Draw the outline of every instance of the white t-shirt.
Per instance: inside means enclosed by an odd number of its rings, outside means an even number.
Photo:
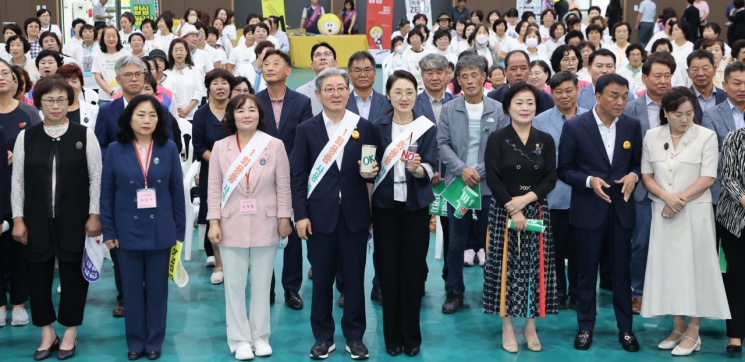
[[[146,54],[148,54],[153,50],[159,49],[162,50],[167,53],[169,49],[164,48],[163,44],[163,40],[162,38],[158,36],[154,36],[152,40],[146,40],[144,46],[144,50]]]
[[[160,39],[160,43],[162,47],[162,50],[168,54],[170,49],[170,45],[173,40],[177,38],[179,38],[173,33],[170,34],[166,36],[165,36],[158,34],[154,36],[158,39]]]
[[[194,65],[201,73],[202,78],[210,71],[214,69],[214,63],[211,56],[206,52],[200,49],[196,49],[191,55]]]
[[[221,67],[222,65],[222,57],[220,53],[221,51],[224,55],[224,51],[222,51],[222,49],[219,51],[208,44],[206,44],[204,49],[203,49],[212,60],[213,61],[213,65],[217,62],[221,62]]]
[[[245,64],[238,68],[237,67],[236,76],[242,76],[248,79],[255,91],[255,92],[259,92],[266,89],[267,85],[266,81],[262,78],[257,81],[257,74],[254,68],[253,64]]]
[[[272,42],[275,48],[276,49],[280,49],[280,47],[279,42],[277,38],[269,34],[266,40]],[[235,48],[235,49],[242,48],[246,48],[245,42],[245,38],[243,35],[238,42],[238,44]],[[256,39],[256,43],[259,43],[258,39]]]
[[[44,32],[51,31],[51,32],[57,34],[61,39],[62,37],[62,33],[58,25],[54,24],[50,24],[49,26],[45,27],[42,26],[39,33],[40,35],[44,33]]]
[[[81,45],[80,44],[84,41],[82,40],[83,39],[79,40],[73,36],[72,38],[66,41],[62,49],[62,53],[66,54],[70,56],[73,56],[76,47]]]
[[[131,52],[131,47],[129,43],[129,37],[130,37],[132,33],[140,33],[142,32],[138,29],[134,28],[133,31],[128,34],[124,33],[123,29],[119,31],[119,35],[121,40],[121,43],[124,48],[124,50]]]
[[[236,47],[231,53],[229,57],[227,62],[235,66],[234,71],[242,65],[247,63],[251,63],[256,60],[255,49],[254,47],[248,48],[242,48]]]
[[[235,25],[232,24],[224,26],[222,33],[222,35],[226,37],[231,40],[236,40],[237,38],[237,31]]]
[[[123,49],[114,54],[102,53],[100,51],[93,56],[92,73],[98,73],[102,75],[103,79],[115,93],[119,93],[120,87],[116,81],[115,64],[120,58],[131,54],[131,51],[127,51]],[[99,89],[99,100],[112,100],[112,97],[102,89]]]
[[[414,75],[417,80],[419,84],[418,91],[420,94],[424,89],[421,74],[421,70],[419,66],[419,61],[425,56],[431,53],[425,49],[419,52],[412,51],[412,48],[407,48],[402,55],[402,64],[401,69],[409,72]]]
[[[76,60],[78,65],[82,68],[84,77],[84,83],[85,87],[93,89],[99,89],[100,87],[96,81],[92,72],[95,56],[96,54],[100,54],[100,48],[95,42],[89,51],[80,45],[76,46],[73,53],[69,54]]]
[[[436,48],[433,52],[433,53],[445,56],[447,58],[448,62],[452,62],[454,65],[457,64],[457,55],[451,52],[449,47],[445,52],[444,50],[444,52]]]

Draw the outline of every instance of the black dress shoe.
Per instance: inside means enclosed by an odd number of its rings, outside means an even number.
[[[34,360],[39,361],[44,360],[50,357],[51,357],[52,353],[57,351],[59,350],[60,342],[58,336],[55,336],[55,339],[51,346],[47,349],[39,351],[39,350],[35,351],[34,356]]]
[[[578,350],[587,350],[590,348],[593,338],[592,332],[584,331],[579,331],[575,339],[574,344],[574,348]]]
[[[130,351],[128,354],[128,359],[131,360],[137,360],[143,357],[144,356],[144,352],[134,351]]]
[[[380,287],[374,288],[376,287],[374,287],[371,292],[371,300],[377,302],[377,304],[381,306],[383,305],[382,292]]]
[[[337,302],[338,306],[342,308],[344,307],[344,292],[341,292],[341,294]]]
[[[415,348],[408,349],[404,349],[404,352],[407,356],[412,357],[413,357],[419,354],[420,350],[420,347],[413,347]]]
[[[273,292],[271,292],[270,295],[270,305],[273,305],[275,303],[276,297],[275,293]]]
[[[70,358],[74,356],[76,350],[77,340],[76,338],[73,348],[70,350],[65,350],[59,349],[57,353],[58,360],[65,360]]]
[[[149,351],[145,353],[148,360],[156,360],[160,358],[161,356],[161,351]]]
[[[726,349],[728,353],[738,353],[742,352],[742,346],[730,345],[728,345]]]
[[[608,291],[612,291],[613,289],[613,284],[611,280],[601,280],[599,285],[600,289],[602,289]]]
[[[576,311],[578,308],[578,302],[577,298],[570,297],[567,304],[568,308]]]
[[[310,358],[316,360],[320,360],[328,358],[329,354],[334,351],[336,347],[334,343],[329,341],[317,341],[315,345],[312,348],[310,354]]]
[[[369,358],[369,353],[367,347],[360,341],[348,341],[346,347],[346,351],[351,354],[351,358],[354,360],[364,360]]]
[[[398,347],[392,348],[388,348],[386,351],[389,355],[394,357],[400,355],[402,352],[402,347],[400,346]]]
[[[446,300],[442,307],[442,313],[447,314],[453,314],[463,307],[463,302],[464,298],[463,295],[459,295],[452,292],[448,292]]]
[[[619,341],[622,345],[623,349],[629,352],[637,352],[639,349],[639,345],[638,341],[632,332],[619,332]]]
[[[299,310],[303,309],[304,303],[302,299],[299,295],[298,291],[286,289],[285,292],[285,300],[289,307],[294,310]]]

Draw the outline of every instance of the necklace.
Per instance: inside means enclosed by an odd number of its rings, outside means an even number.
[[[679,138],[683,136],[685,134],[683,134],[676,136],[671,134],[671,137],[674,138]]]

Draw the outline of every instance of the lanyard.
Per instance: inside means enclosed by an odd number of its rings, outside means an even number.
[[[149,188],[148,187],[147,176],[147,172],[149,168],[149,162],[152,144],[153,140],[151,139],[150,145],[148,147],[147,159],[146,160],[148,167],[144,167],[142,162],[136,142],[134,140],[133,142],[138,159],[139,162],[143,172],[144,178],[145,189]]]
[[[250,168],[248,172],[246,175],[247,188],[246,193],[248,196],[250,189],[249,179],[251,171]],[[242,152],[241,146],[239,141],[239,137],[237,133],[236,136],[236,141],[239,149],[239,153]]]

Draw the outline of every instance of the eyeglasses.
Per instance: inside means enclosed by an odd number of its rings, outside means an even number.
[[[698,67],[696,67],[690,68],[690,71],[695,74],[700,73],[698,72],[702,71],[705,73],[709,73],[712,69],[712,67],[708,66],[704,66],[700,68]]]
[[[332,57],[333,55],[333,53],[329,51],[325,52],[318,52],[313,54],[313,57],[314,59],[322,57],[327,57],[325,58]]]
[[[358,76],[363,72],[367,75],[369,76],[373,74],[374,70],[375,69],[369,68],[362,69],[358,68],[356,68],[351,71],[355,76]]]
[[[395,99],[402,99],[405,95],[407,99],[412,99],[416,97],[416,92],[414,91],[409,91],[405,92],[401,91],[394,91],[389,94]]]
[[[568,58],[563,58],[560,63],[569,64],[573,63],[578,62],[578,58],[574,57],[570,58],[566,57]]]
[[[55,104],[59,105],[63,105],[67,103],[68,102],[68,98],[60,98],[56,99],[50,98],[42,98],[42,103],[47,106],[51,106]]]
[[[142,72],[138,72],[134,73],[126,73],[119,75],[125,78],[130,79],[134,77],[139,78],[143,77],[144,73]]]
[[[337,92],[341,95],[345,93],[350,88],[346,87],[340,87],[336,88],[330,87],[326,87],[328,88],[324,88],[323,90],[327,96],[331,96],[334,95],[335,92]]]

